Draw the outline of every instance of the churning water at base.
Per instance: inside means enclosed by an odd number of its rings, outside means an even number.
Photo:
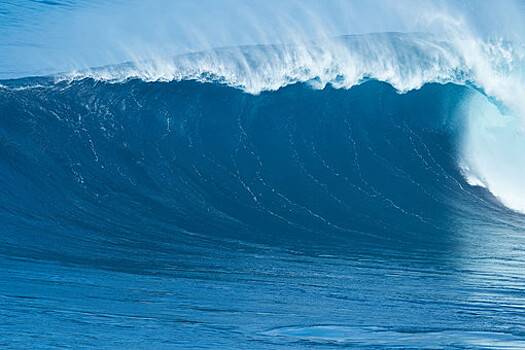
[[[5,81],[0,92],[0,310],[0,346],[4,348],[43,348],[160,349],[183,348],[222,349],[336,348],[381,349],[521,349],[525,348],[525,217],[501,205],[500,200],[465,172],[483,162],[469,157],[481,131],[490,130],[491,117],[485,113],[486,127],[473,128],[470,113],[493,106],[485,96],[467,86],[427,84],[419,90],[400,95],[388,84],[372,81],[342,91],[329,87],[317,90],[300,83],[254,96],[222,84],[190,81],[146,82],[137,79],[114,83],[86,79],[71,82],[40,80]]]

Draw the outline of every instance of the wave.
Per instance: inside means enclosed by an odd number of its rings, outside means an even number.
[[[525,107],[521,100],[525,88],[522,71],[524,52],[520,47],[504,41],[483,42],[465,35],[453,40],[446,40],[427,34],[382,33],[339,37],[305,44],[232,47],[179,56],[169,59],[136,60],[122,65],[109,66],[57,75],[48,79],[6,81],[3,86],[18,90],[48,85],[55,87],[85,79],[111,83],[125,83],[136,78],[146,82],[180,82],[190,80],[206,83],[219,83],[256,95],[268,91],[276,91],[289,85],[304,83],[315,89],[324,89],[328,85],[338,89],[349,89],[370,80],[386,82],[400,93],[421,89],[424,85],[434,83],[463,85],[478,90],[483,96],[467,97],[454,113],[461,113],[467,122],[458,153],[460,168],[470,183],[487,188],[506,205],[514,210],[525,211],[520,175],[525,169],[525,159],[515,152],[525,145],[523,130],[523,118]],[[493,169],[495,164],[499,164],[497,173]],[[425,112],[420,118],[428,118]],[[514,141],[509,141],[509,133]]]

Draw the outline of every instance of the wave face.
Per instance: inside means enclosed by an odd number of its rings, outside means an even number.
[[[74,80],[52,77],[4,81],[0,90],[0,260],[2,264],[0,294],[4,303],[0,332],[5,346],[22,347],[36,341],[44,348],[54,346],[161,348],[266,348],[295,347],[422,348],[428,346],[473,349],[524,347],[525,320],[523,316],[525,279],[524,227],[519,184],[519,119],[506,114],[498,96],[487,97],[485,88],[453,66],[436,76],[431,63],[409,72],[423,78],[416,82],[397,71],[388,76],[365,74],[350,83],[346,75],[330,72],[328,81],[316,72],[259,89],[264,80],[245,64],[245,83],[236,83],[213,70],[163,79],[137,79],[125,65],[77,75]],[[99,79],[109,69],[120,74]],[[441,62],[441,57],[427,52],[427,57]],[[21,330],[20,322],[35,326]],[[409,63],[415,60],[398,52]]]
[[[457,165],[457,131],[461,123],[450,115],[468,90],[455,86],[431,86],[410,95],[399,95],[387,84],[371,82],[347,91],[328,88],[318,91],[303,85],[290,86],[277,92],[253,96],[228,87],[194,82],[148,83],[136,80],[121,84],[110,84],[84,80],[74,84],[3,93],[2,108],[10,113],[3,127],[4,173],[18,181],[6,187],[6,199],[24,215],[42,215],[50,219],[60,216],[69,221],[83,221],[90,216],[89,224],[104,232],[114,225],[105,228],[99,217],[113,217],[121,224],[133,225],[138,216],[144,218],[145,223],[168,225],[169,230],[207,234],[213,226],[216,235],[268,240],[268,232],[283,232],[280,238],[294,240],[307,236],[334,235],[340,239],[367,240],[401,239],[404,235],[424,242],[428,237],[419,237],[423,226],[445,231],[443,216],[461,202],[464,210],[497,207],[478,196],[465,182]],[[24,196],[17,188],[26,188]]]

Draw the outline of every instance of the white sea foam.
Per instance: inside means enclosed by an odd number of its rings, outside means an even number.
[[[468,68],[463,57],[448,43],[427,35],[388,33],[341,37],[325,39],[321,42],[310,42],[303,44],[232,47],[178,56],[170,59],[156,57],[145,60],[137,60],[132,63],[69,73],[59,77],[63,79],[78,79],[88,77],[101,80],[117,82],[132,78],[138,78],[147,81],[167,81],[192,79],[202,81],[220,81],[228,85],[242,89],[249,93],[257,94],[263,91],[276,90],[287,85],[299,82],[309,82],[315,87],[322,88],[329,84],[339,88],[349,88],[367,79],[375,79],[389,83],[401,92],[417,89],[428,82],[453,82],[464,83],[468,75]]]

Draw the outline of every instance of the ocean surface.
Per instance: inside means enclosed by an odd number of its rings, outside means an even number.
[[[500,42],[479,46],[465,38],[453,42],[425,34],[386,33],[341,37],[299,45],[267,45],[232,47],[178,56],[172,60],[135,62],[37,77],[0,80],[0,348],[5,349],[318,349],[525,349],[525,169],[522,94],[516,56],[509,61],[510,43]]]

